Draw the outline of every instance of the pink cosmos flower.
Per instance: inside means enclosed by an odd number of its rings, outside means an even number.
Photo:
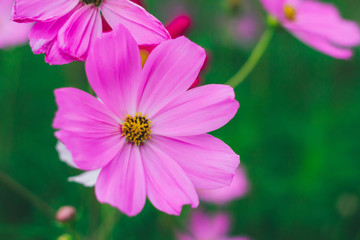
[[[296,37],[305,43],[317,50],[333,57],[343,59],[347,59],[351,57],[353,53],[350,48],[360,44],[360,31],[358,25],[354,22],[342,19],[336,7],[328,3],[322,3],[317,1],[307,0],[261,0],[266,10],[272,15],[288,30]]]
[[[14,1],[12,0],[0,0],[0,48],[4,48],[23,44],[28,41],[28,34],[31,28],[31,24],[21,24],[15,23],[10,20],[11,16],[11,12]]]
[[[177,239],[180,240],[205,240],[203,239],[210,240],[251,240],[246,237],[228,237],[227,235],[230,229],[230,220],[228,216],[224,213],[220,213],[215,215],[216,216],[211,217],[200,211],[195,211],[192,216],[188,229],[189,233],[177,233]]]
[[[105,34],[94,43],[86,63],[86,70],[89,81],[98,98],[73,88],[63,88],[55,91],[56,99],[59,108],[54,119],[53,127],[59,129],[55,134],[71,153],[77,167],[83,170],[92,170],[101,169],[95,185],[95,193],[100,202],[109,204],[132,216],[137,214],[142,210],[147,196],[156,208],[169,214],[180,214],[182,206],[188,204],[197,208],[199,201],[195,188],[212,189],[230,185],[236,168],[239,163],[239,157],[222,141],[205,133],[219,128],[231,120],[236,113],[239,105],[234,98],[234,89],[225,85],[208,85],[188,90],[200,71],[205,58],[205,50],[183,37],[162,43],[152,51],[143,69],[137,44],[128,31],[120,25],[117,30]]]
[[[13,20],[17,22],[36,22],[29,35],[30,44],[34,53],[37,54],[45,53],[46,57],[45,60],[50,64],[65,64],[74,60],[83,61],[87,58],[89,50],[95,39],[105,32],[117,27],[120,24],[128,28],[134,38],[139,45],[156,45],[166,40],[170,39],[170,35],[159,21],[140,6],[128,0],[16,0],[13,10]]]
[[[214,190],[207,190],[199,189],[198,192],[200,199],[204,201],[221,205],[238,198],[242,197],[248,192],[249,186],[246,174],[243,168],[238,168],[235,173],[234,179],[233,180],[230,186],[225,187]]]

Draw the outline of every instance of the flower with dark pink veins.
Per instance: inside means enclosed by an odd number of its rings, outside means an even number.
[[[58,130],[55,134],[70,152],[77,167],[86,171],[101,169],[95,185],[95,192],[98,200],[116,207],[128,215],[132,216],[138,214],[144,206],[147,197],[156,208],[169,214],[179,215],[183,205],[188,204],[195,208],[200,203],[195,188],[214,189],[230,185],[239,162],[239,157],[224,142],[206,133],[220,128],[233,118],[239,107],[232,88],[226,85],[207,85],[188,90],[196,78],[205,60],[205,50],[186,38],[182,37],[162,43],[152,51],[143,69],[137,44],[127,29],[119,25],[117,30],[106,33],[93,44],[86,62],[86,70],[89,82],[98,98],[92,96],[80,90],[72,88],[63,88],[55,91],[58,108],[53,125]]]
[[[351,48],[360,44],[360,31],[358,26],[355,22],[342,19],[337,9],[334,5],[311,0],[261,0],[266,10],[274,17],[289,31],[296,37],[308,45],[317,50],[333,57],[341,59],[349,59],[353,54]]]
[[[188,233],[177,233],[177,240],[250,240],[250,238],[246,237],[239,236],[235,237],[229,237],[228,233],[230,229],[231,222],[229,216],[224,213],[219,213],[213,216],[210,216],[201,211],[197,210],[192,214],[191,218],[190,223],[187,227]]]
[[[19,24],[14,22],[10,20],[11,16],[12,7],[15,1],[12,0],[0,0],[0,48],[5,48],[25,44],[28,40],[28,34],[31,28],[32,24]]]
[[[119,25],[125,26],[131,33],[133,37],[139,45],[156,45],[171,38],[169,34],[160,21],[148,13],[145,9],[129,0],[16,0],[13,10],[13,20],[17,22],[36,22],[29,35],[30,44],[34,53],[37,54],[45,53],[46,57],[45,60],[50,64],[65,64],[75,60],[79,61],[83,61],[87,58],[89,50],[95,39],[100,36],[102,33],[115,28]]]

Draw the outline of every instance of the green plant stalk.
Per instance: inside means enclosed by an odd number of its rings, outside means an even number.
[[[8,187],[18,194],[31,203],[46,215],[49,219],[53,220],[54,218],[54,212],[55,212],[48,204],[18,182],[2,171],[0,169],[0,182],[1,182]]]
[[[224,84],[231,85],[234,89],[235,88],[246,79],[248,75],[252,72],[263,55],[268,46],[270,41],[274,35],[275,29],[273,26],[269,26],[264,33],[252,52],[250,56],[246,62],[240,70],[229,80]]]

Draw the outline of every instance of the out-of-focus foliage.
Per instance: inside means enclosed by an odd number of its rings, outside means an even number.
[[[360,149],[359,145],[360,127],[360,50],[356,49],[355,57],[350,61],[337,60],[314,51],[301,43],[284,30],[279,29],[264,56],[254,72],[235,91],[241,106],[237,115],[227,126],[213,133],[231,146],[241,157],[241,163],[247,170],[252,191],[244,198],[235,201],[221,209],[228,211],[233,219],[233,235],[248,235],[254,239],[275,240],[311,240],[360,239],[359,223],[360,219]],[[120,214],[113,216],[111,207],[97,203],[92,189],[67,181],[67,177],[79,172],[59,161],[55,148],[56,142],[51,124],[56,109],[53,93],[54,88],[70,86],[88,90],[83,63],[74,63],[64,66],[49,66],[44,61],[43,56],[33,55],[28,45],[19,48],[0,51],[0,168],[37,194],[56,209],[63,205],[74,205],[79,212],[75,227],[84,236],[95,235],[99,224],[116,221],[113,231],[107,239],[173,239],[175,230],[183,228],[191,211],[188,206],[180,217],[168,216],[148,204],[140,215],[132,219]],[[236,11],[229,8],[230,0],[147,0],[147,8],[163,22],[185,9],[193,18],[193,27],[188,36],[210,52],[210,65],[204,77],[206,83],[223,83],[237,71],[248,57],[250,50],[233,39],[230,23],[248,10],[241,7],[245,0],[240,0]],[[38,210],[0,183],[0,239],[30,240],[55,239],[66,232],[63,227],[43,216]],[[360,22],[358,0],[334,0],[344,17]],[[259,21],[265,21],[264,13],[259,3],[251,0],[255,15],[259,17]],[[216,207],[202,204],[201,207],[216,211]]]

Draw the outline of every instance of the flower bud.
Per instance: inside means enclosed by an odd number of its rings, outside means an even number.
[[[70,237],[72,236],[68,234],[64,234],[60,236],[56,239],[59,240],[71,240],[74,238]]]
[[[56,220],[63,223],[72,221],[76,216],[76,209],[74,207],[70,206],[63,206],[57,211],[56,216]]]

